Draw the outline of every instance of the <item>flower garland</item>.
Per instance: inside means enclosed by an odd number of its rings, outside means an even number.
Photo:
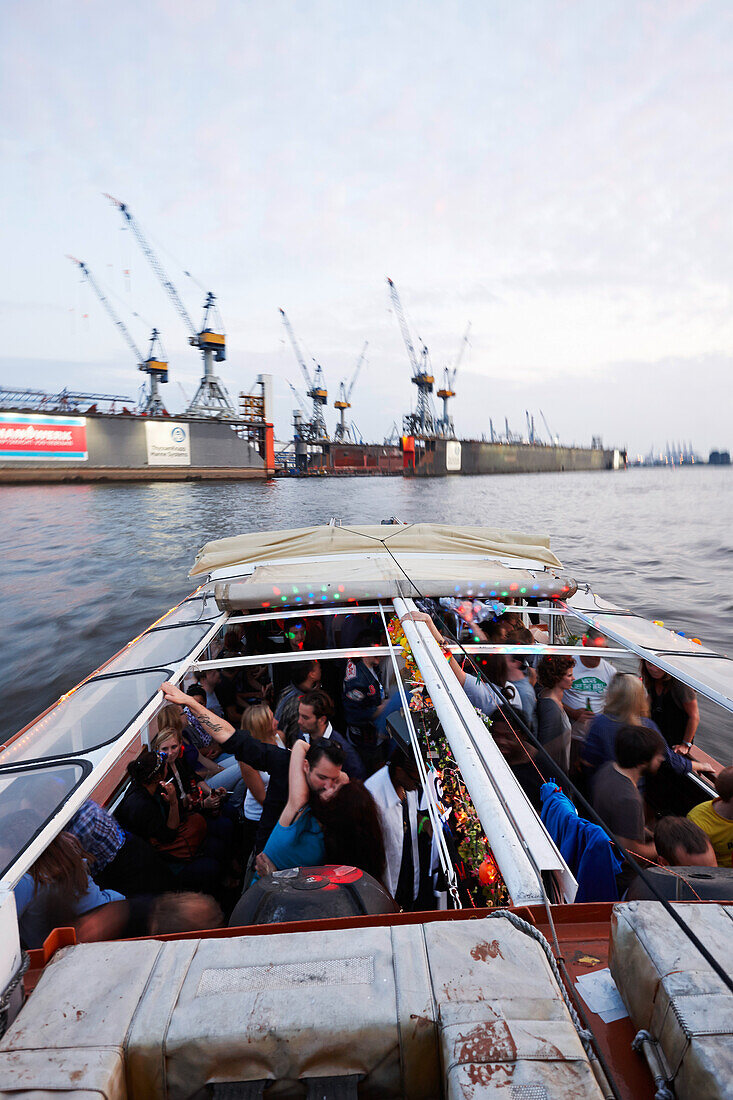
[[[510,904],[508,893],[488,842],[432,703],[399,620],[395,616],[388,625],[388,632],[393,645],[402,649],[406,670],[406,679],[411,689],[409,706],[425,758],[434,772],[442,794],[441,800],[446,810],[443,822],[450,848],[454,850],[454,862],[463,902],[475,906],[497,907]],[[490,720],[481,714],[488,728]]]

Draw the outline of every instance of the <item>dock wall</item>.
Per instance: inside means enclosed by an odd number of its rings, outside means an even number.
[[[58,414],[16,414],[5,411],[0,414],[0,483],[87,481],[180,480],[211,478],[264,478],[270,474],[256,448],[224,422],[187,418],[156,418],[120,415],[89,414],[82,416]]]
[[[404,472],[409,476],[424,477],[441,477],[454,474],[470,475],[578,471],[609,470],[621,468],[625,462],[625,455],[621,452],[607,449],[519,444],[490,443],[482,441],[435,440],[416,440],[415,467]]]

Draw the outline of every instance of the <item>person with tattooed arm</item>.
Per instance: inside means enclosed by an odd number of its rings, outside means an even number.
[[[266,771],[270,777],[261,817],[255,838],[254,852],[259,854],[263,850],[288,801],[289,793],[289,783],[290,751],[276,745],[259,741],[244,730],[237,730],[225,719],[209,711],[198,699],[185,695],[180,688],[168,681],[161,685],[161,691],[168,702],[181,704],[184,700],[198,721],[212,738],[234,755],[237,760],[259,771]],[[314,770],[307,781],[311,792],[322,796],[324,792],[331,793],[332,783],[320,781]]]

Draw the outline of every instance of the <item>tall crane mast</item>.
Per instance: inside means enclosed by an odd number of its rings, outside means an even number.
[[[226,358],[226,340],[213,293],[208,292],[204,304],[204,314],[201,328],[197,330],[173,283],[168,277],[159,259],[127,205],[109,194],[104,195],[121,211],[127,227],[131,229],[142,250],[189,332],[189,344],[201,350],[204,364],[204,372],[195,395],[187,411],[189,415],[221,418],[236,417],[236,410],[222,382],[215,373],[213,362],[223,362]]]
[[[417,386],[418,395],[416,412],[406,415],[403,419],[405,431],[412,435],[423,436],[431,436],[436,434],[436,420],[431,397],[435,381],[430,364],[428,348],[421,342],[419,354],[415,350],[399,296],[393,280],[388,277],[387,281],[389,286],[392,305],[397,318],[413,372],[411,381]]]
[[[327,403],[328,395],[321,365],[317,364],[312,376],[309,372],[289,320],[284,310],[280,308],[281,317],[306,383],[307,395],[312,401],[311,420],[303,425],[303,430],[307,435],[310,442],[328,441],[328,435],[324,415],[324,407]]]
[[[456,374],[463,358],[468,341],[471,325],[469,321],[464,334],[452,368],[445,366],[443,385],[441,389],[437,391],[437,396],[443,401],[443,414],[439,423],[442,433],[449,438],[455,435],[453,420],[449,412],[448,401],[456,395],[454,387]]]
[[[339,386],[339,398],[334,403],[334,407],[339,411],[340,419],[335,431],[334,438],[336,442],[354,442],[352,428],[345,422],[345,411],[351,407],[350,398],[365,358],[368,342],[365,342],[347,390],[346,383],[342,380]]]
[[[84,262],[68,254],[68,257],[80,270],[132,352],[139,370],[147,374],[149,378],[149,385],[145,391],[145,399],[139,403],[138,409],[143,415],[164,416],[168,414],[159,392],[159,384],[168,382],[168,365],[157,328],[153,329],[147,358],[144,359],[128,329],[117,315],[108,299]]]

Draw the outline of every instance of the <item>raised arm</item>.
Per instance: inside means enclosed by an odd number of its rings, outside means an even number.
[[[279,825],[288,826],[292,824],[295,818],[308,801],[309,791],[304,768],[306,754],[309,747],[306,742],[299,740],[294,744],[290,754],[289,773],[289,786],[288,801],[279,818]]]
[[[235,731],[235,727],[227,721],[211,712],[193,696],[189,696],[171,682],[164,682],[161,686],[161,690],[167,702],[187,706],[214,740],[221,744],[226,743]]]
[[[446,640],[438,630],[430,616],[426,613],[418,611],[412,611],[401,617],[400,622],[403,623],[407,620],[417,622],[422,622],[427,625],[433,637],[441,647],[446,644]],[[461,685],[464,686],[467,674],[451,654],[449,662],[449,666]]]

